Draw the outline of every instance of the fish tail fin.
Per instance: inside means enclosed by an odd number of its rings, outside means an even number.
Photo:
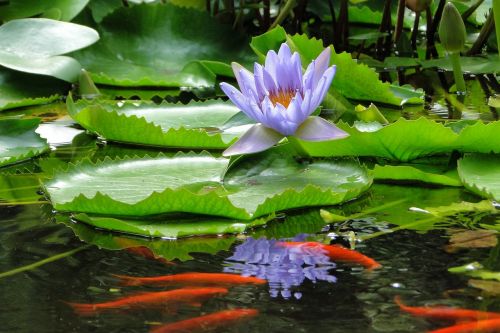
[[[141,284],[140,280],[135,277],[131,276],[115,274],[110,274],[114,277],[120,280],[120,284],[123,286],[134,286],[141,285]]]
[[[368,266],[367,264],[367,270],[370,271],[377,269],[382,267],[383,266],[379,263],[375,261],[371,262],[370,262]]]
[[[75,303],[65,302],[68,305],[72,307],[75,313],[81,316],[90,316],[96,314],[98,311],[98,307],[94,304]]]
[[[399,295],[395,295],[397,296],[394,296],[394,302],[399,306],[401,310],[404,310],[408,308],[408,306],[404,304],[400,296]]]

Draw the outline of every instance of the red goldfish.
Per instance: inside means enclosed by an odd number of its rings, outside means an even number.
[[[451,326],[427,332],[430,333],[473,333],[496,332],[500,332],[500,317],[495,319],[481,320],[477,321],[461,323],[456,325]]]
[[[92,315],[102,311],[122,309],[130,309],[160,306],[170,306],[175,307],[181,304],[189,304],[195,306],[201,306],[200,302],[215,296],[227,294],[228,290],[224,288],[184,288],[180,289],[166,291],[142,293],[117,299],[113,301],[92,304],[68,303],[79,315]]]
[[[259,310],[253,309],[234,309],[232,310],[227,310],[176,322],[167,324],[151,330],[150,333],[189,333],[199,331],[205,331],[212,330],[232,324],[242,320],[248,319],[257,315]]]
[[[279,242],[277,243],[283,246],[296,247],[317,247],[321,249],[328,257],[334,261],[338,261],[356,263],[361,265],[370,270],[375,269],[381,267],[381,265],[373,259],[362,254],[356,251],[345,248],[339,245],[328,245],[316,242]]]
[[[167,260],[161,257],[156,256],[148,247],[144,246],[136,246],[138,247],[133,247],[125,248],[124,250],[130,253],[141,256],[145,258],[158,261],[163,263],[166,265],[177,265],[173,262]]]
[[[262,284],[266,283],[266,280],[254,277],[244,277],[236,274],[216,273],[202,273],[193,272],[189,273],[185,273],[152,277],[136,277],[120,275],[113,275],[122,280],[123,284],[128,286],[137,285],[143,285],[147,284],[167,286],[170,285],[187,285],[192,286],[199,285],[208,286],[206,285],[215,286],[225,286],[245,284]]]
[[[394,299],[395,302],[400,308],[402,310],[413,315],[435,319],[457,320],[464,321],[473,321],[489,319],[500,318],[500,313],[488,312],[473,310],[456,308],[448,307],[414,307],[408,306],[402,303],[400,297],[397,295]]]

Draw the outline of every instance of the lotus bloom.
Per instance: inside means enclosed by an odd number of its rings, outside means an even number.
[[[326,48],[316,59],[312,61],[303,74],[300,56],[296,51],[292,54],[287,44],[283,42],[277,55],[272,49],[267,54],[264,66],[255,63],[253,74],[237,63],[231,63],[240,91],[228,83],[221,83],[221,88],[234,104],[239,108],[249,117],[258,123],[251,128],[235,143],[224,152],[224,156],[261,152],[271,147],[287,136],[293,136],[306,141],[320,141],[344,138],[349,135],[331,123],[319,117],[310,116],[319,106],[328,91],[335,73],[335,66],[329,67],[330,53],[330,48]]]

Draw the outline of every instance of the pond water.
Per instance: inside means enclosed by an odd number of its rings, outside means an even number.
[[[7,168],[2,177],[3,188],[0,198],[29,198],[30,204],[18,205],[7,204],[0,206],[0,273],[76,249],[80,250],[56,261],[15,275],[0,278],[0,332],[148,332],[164,324],[230,309],[245,308],[258,309],[259,315],[241,323],[228,324],[217,331],[224,332],[420,332],[446,326],[449,322],[432,321],[414,317],[401,311],[393,299],[398,295],[410,306],[443,305],[500,312],[500,300],[482,294],[480,290],[470,287],[466,276],[449,273],[448,268],[476,261],[490,264],[487,269],[498,270],[499,246],[449,251],[450,234],[459,229],[472,229],[480,223],[500,224],[498,215],[480,211],[452,214],[427,222],[417,223],[428,216],[420,211],[428,207],[437,207],[463,201],[474,203],[482,200],[461,188],[376,184],[363,197],[339,207],[325,207],[334,213],[348,216],[389,203],[394,205],[339,223],[327,224],[320,215],[320,207],[283,213],[264,228],[258,228],[243,235],[189,238],[178,240],[147,239],[96,230],[54,211],[40,193],[36,181],[16,175],[16,170],[40,171],[40,165],[33,161]],[[102,303],[138,294],[173,289],[149,285],[126,286],[115,275],[142,277],[176,274],[188,272],[234,273],[266,278],[267,284],[230,286],[227,294],[209,299],[200,306],[185,305],[175,309],[159,306],[145,306],[139,309],[101,311],[85,316],[75,312],[69,303]],[[64,106],[57,103],[25,111],[45,117],[46,122],[37,131],[48,139],[53,149],[47,158],[56,161],[74,161],[83,157],[122,156],[134,154],[154,154],[158,151],[97,142],[64,117]],[[422,108],[402,111],[410,118],[423,114],[433,118],[449,118],[450,114],[460,118],[495,120],[499,116],[486,105],[488,94],[480,88],[480,82],[473,79],[470,83],[474,96],[466,96],[460,114],[454,113],[456,106],[444,95],[437,94]],[[313,254],[305,261],[277,246],[275,240],[287,240],[300,239],[348,246],[354,242],[355,250],[381,263],[381,268],[369,270],[355,264],[318,258]]]

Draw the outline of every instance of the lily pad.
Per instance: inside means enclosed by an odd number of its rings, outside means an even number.
[[[230,103],[217,100],[203,102],[191,102],[186,105],[179,103],[175,104],[165,103],[158,105],[148,101],[93,101],[81,100],[74,104],[70,96],[67,100],[68,111],[72,118],[85,128],[109,140],[136,144],[171,147],[218,149],[226,148],[247,130],[247,126],[239,126],[227,128],[223,125],[240,111]]]
[[[144,86],[189,87],[214,86],[216,74],[221,74],[217,69],[222,67],[224,72],[228,71],[230,61],[240,61],[250,53],[247,46],[246,37],[235,32],[230,27],[219,23],[207,13],[191,8],[183,8],[169,4],[143,4],[120,8],[104,18],[98,28],[102,37],[99,43],[74,55],[91,74],[92,78],[96,83],[119,86]],[[202,61],[209,61],[205,65]]]
[[[374,179],[378,181],[404,182],[413,184],[416,182],[420,182],[430,184],[459,187],[463,186],[455,169],[443,172],[442,168],[436,167],[424,166],[415,164],[413,165],[399,165],[395,166],[391,165],[387,165],[381,166],[377,164],[373,170]]]
[[[460,57],[460,61],[463,72],[474,74],[496,73],[500,72],[500,61],[497,54],[484,57]],[[443,69],[447,71],[451,71],[453,70],[451,62],[448,57],[439,59],[423,60],[419,61],[423,68],[438,68]]]
[[[59,98],[68,88],[67,84],[57,79],[18,72],[5,68],[0,68],[0,111],[15,108],[49,103]]]
[[[354,161],[324,161],[302,164],[297,162],[281,149],[275,149],[269,152],[255,156],[250,160],[241,162],[222,178],[230,160],[216,158],[207,153],[180,153],[172,157],[142,158],[118,160],[106,159],[95,164],[88,162],[75,165],[65,172],[58,172],[55,178],[45,183],[45,188],[54,206],[58,210],[122,216],[143,216],[175,212],[193,213],[220,216],[241,220],[249,220],[287,209],[311,206],[337,204],[356,197],[369,188],[371,180],[364,168]]]
[[[45,15],[55,11],[58,15],[58,20],[66,21],[70,21],[88,4],[89,0],[73,0],[69,1],[65,0],[45,0],[41,1],[37,0],[10,0],[7,5],[2,6],[0,13],[0,21],[7,21],[15,19],[30,17],[40,15]]]
[[[124,250],[131,248],[146,247],[150,249],[155,256],[170,260],[178,259],[184,261],[192,259],[192,253],[198,253],[215,254],[221,251],[227,251],[236,239],[234,236],[220,237],[192,237],[183,239],[171,240],[156,239],[150,240],[145,238],[133,237],[129,237],[106,231],[100,231],[90,227],[87,224],[70,222],[65,216],[59,214],[55,216],[59,222],[64,224],[71,228],[77,237],[86,242],[97,246],[100,248],[110,250]]]
[[[458,163],[458,173],[466,188],[481,196],[499,201],[500,199],[500,156],[496,155],[480,154],[472,154],[464,156]]]
[[[10,164],[19,162],[41,154],[50,149],[47,142],[38,135],[35,131],[40,121],[39,119],[0,119],[0,166],[4,166]]]
[[[298,141],[302,149],[311,156],[376,156],[406,162],[423,156],[447,153],[457,150],[464,152],[500,153],[500,140],[497,134],[500,129],[500,122],[493,122],[486,124],[479,121],[472,125],[468,122],[453,128],[423,117],[415,120],[408,120],[401,118],[395,122],[383,127],[377,123],[357,123],[352,127],[342,122],[337,126],[351,135],[343,140],[318,142],[312,142]]]
[[[244,232],[251,228],[264,224],[271,218],[262,218],[251,221],[239,221],[224,219],[213,219],[208,218],[204,219],[197,218],[173,218],[140,220],[125,219],[121,219],[109,217],[90,216],[81,212],[73,216],[77,220],[100,229],[120,232],[142,236],[175,239],[185,237],[230,234],[239,234]]]
[[[85,47],[97,41],[99,37],[96,31],[88,27],[76,24],[40,18],[12,20],[0,27],[0,65],[19,71],[52,76],[70,82],[76,81],[82,67],[75,59],[62,55]]]

